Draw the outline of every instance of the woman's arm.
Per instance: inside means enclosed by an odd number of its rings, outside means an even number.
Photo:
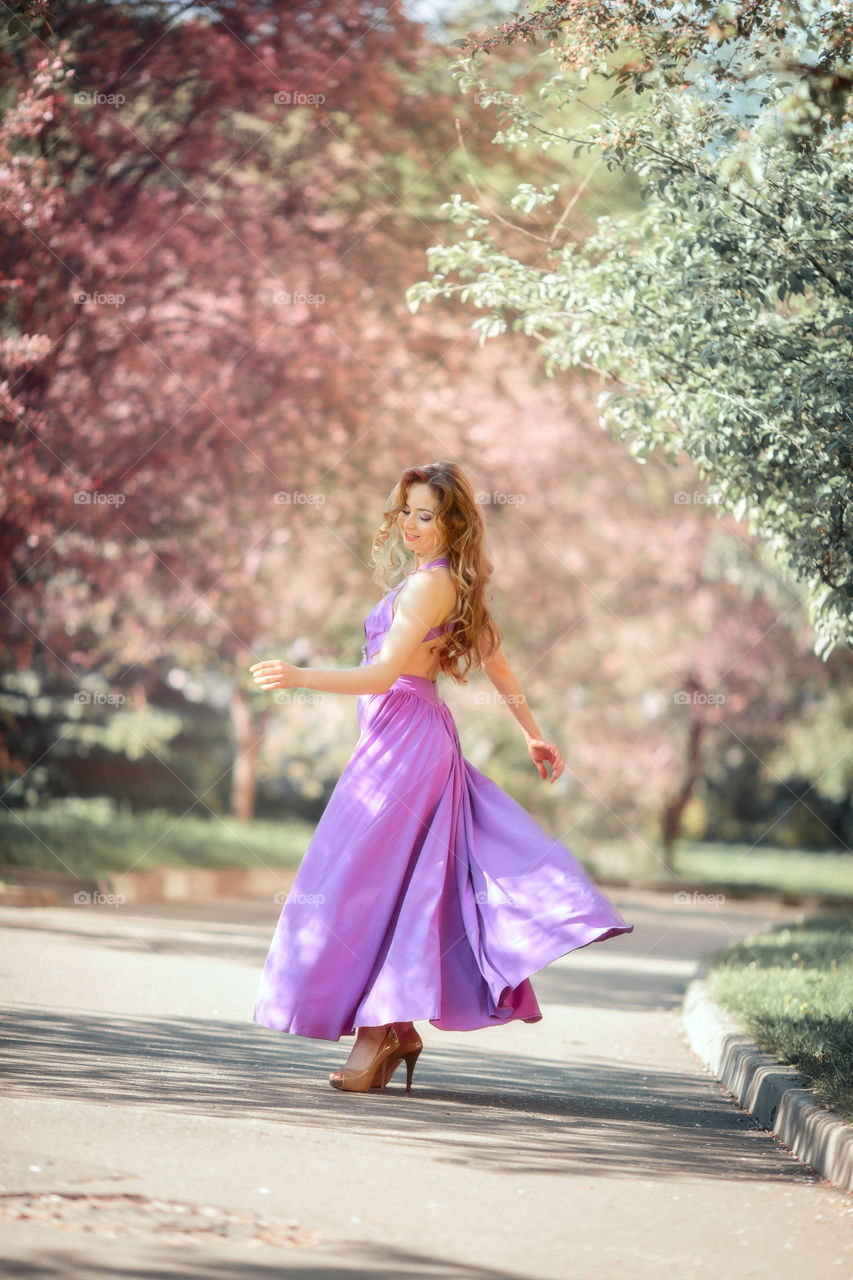
[[[300,668],[279,660],[267,660],[250,666],[250,672],[259,688],[269,691],[278,689],[299,688],[325,692],[357,695],[384,692],[390,687],[376,665],[370,664],[352,668]]]
[[[424,636],[449,609],[447,587],[432,573],[416,573],[398,594],[396,612],[375,661],[353,668],[333,669],[296,667],[279,660],[268,660],[253,665],[250,670],[257,685],[263,689],[300,688],[326,692],[356,695],[386,692],[402,673],[423,641]]]
[[[542,778],[547,779],[546,763],[550,763],[552,768],[550,782],[554,782],[563,773],[564,765],[559,749],[543,737],[529,709],[526,699],[501,646],[497,654],[483,665],[484,671],[520,725],[525,738],[529,754]]]
[[[541,739],[542,735],[532,715],[520,685],[501,647],[496,656],[484,664],[483,670],[520,725],[525,736]]]

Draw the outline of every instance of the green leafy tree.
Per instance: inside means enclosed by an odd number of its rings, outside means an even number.
[[[831,39],[818,20],[774,28],[771,48],[764,31],[735,30],[727,83],[718,46],[731,36],[718,32],[710,54],[694,41],[687,73],[668,43],[666,57],[628,60],[624,44],[631,30],[601,31],[599,7],[563,5],[563,45],[553,45],[542,55],[547,73],[537,95],[496,93],[481,72],[474,51],[455,62],[454,73],[482,106],[500,104],[506,122],[492,142],[552,153],[553,181],[521,182],[509,202],[537,228],[528,253],[507,246],[501,220],[457,192],[441,208],[451,222],[464,228],[464,238],[428,250],[429,278],[410,287],[407,298],[413,312],[422,300],[456,296],[484,313],[474,323],[482,341],[510,329],[534,338],[548,374],[585,367],[608,381],[599,401],[601,420],[643,463],[654,449],[673,462],[683,450],[709,482],[709,497],[719,511],[744,517],[802,589],[822,659],[853,638],[853,540],[849,529],[853,439],[851,354],[853,283],[850,208],[853,191],[847,39],[833,26]],[[571,151],[597,152],[612,171],[631,171],[643,188],[637,214],[600,216],[594,233],[581,244],[559,227],[571,183],[567,162]],[[632,67],[636,104],[597,101],[591,124],[578,130],[576,109],[590,85],[623,72]],[[793,74],[812,52],[824,78],[834,74],[836,93],[820,97],[817,73]],[[590,61],[578,66],[579,49]]]

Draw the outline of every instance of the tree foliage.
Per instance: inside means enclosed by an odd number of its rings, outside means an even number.
[[[629,0],[617,4],[572,0],[538,0],[528,12],[459,42],[469,53],[486,52],[521,42],[535,44],[540,37],[549,41],[562,69],[587,74],[593,66],[616,81],[615,95],[631,87],[637,94],[660,79],[671,89],[692,86],[696,60],[701,59],[704,72],[725,93],[750,84],[758,67],[787,87],[777,107],[791,132],[822,132],[826,116],[836,124],[843,123],[853,82],[853,6],[848,0],[828,5],[816,0],[743,0],[739,3],[715,0],[664,0],[658,4]]]
[[[740,92],[722,88],[700,60],[676,83],[666,64],[644,66],[642,104],[626,111],[605,104],[585,130],[563,123],[592,75],[612,73],[611,65],[568,71],[563,64],[541,84],[538,105],[522,94],[502,98],[506,124],[492,141],[552,152],[554,182],[520,183],[510,203],[553,230],[545,246],[523,256],[507,250],[498,221],[458,192],[442,207],[449,221],[464,228],[464,238],[428,250],[430,277],[409,289],[409,305],[414,312],[422,299],[456,296],[485,313],[473,323],[482,341],[509,328],[533,337],[548,373],[585,367],[610,380],[600,399],[602,420],[642,463],[653,449],[672,459],[683,449],[710,482],[710,500],[748,522],[805,589],[820,657],[853,640],[853,538],[849,527],[853,471],[853,261],[850,213],[853,189],[850,117],[821,111],[819,127],[800,132],[779,110],[791,89],[744,38]],[[569,147],[600,153],[609,169],[631,169],[643,187],[643,204],[636,217],[600,216],[595,233],[581,245],[561,232],[558,214],[571,193],[562,168]],[[600,6],[588,6],[573,18],[564,40],[576,61],[575,30],[603,57],[611,32],[598,27]],[[460,84],[488,104],[490,86],[472,53],[454,65]],[[802,57],[801,40],[787,47],[783,30],[775,52]],[[565,64],[559,47],[542,56]],[[743,69],[748,56],[756,59],[749,77]],[[826,34],[808,29],[806,44]],[[810,89],[793,88],[809,104]]]
[[[0,51],[5,79],[0,156],[5,195],[0,210],[3,338],[0,407],[0,588],[9,665],[59,673],[74,692],[105,683],[127,694],[126,711],[110,707],[103,739],[128,752],[159,688],[231,711],[241,816],[251,811],[252,771],[291,787],[329,789],[352,748],[353,708],[339,699],[284,705],[246,688],[248,655],[277,654],[318,666],[358,662],[361,618],[374,601],[365,560],[383,494],[411,460],[453,456],[471,470],[482,496],[496,563],[495,609],[526,691],[571,762],[563,786],[545,797],[505,707],[458,705],[466,752],[540,813],[548,805],[566,839],[634,836],[650,842],[707,772],[737,751],[762,754],[798,711],[804,686],[816,696],[848,668],[813,660],[796,596],[756,554],[755,539],[678,495],[695,484],[689,459],[637,469],[628,452],[598,430],[593,381],[584,368],[548,383],[531,350],[507,336],[478,351],[464,311],[448,305],[408,315],[402,297],[439,229],[440,184],[471,174],[514,259],[594,233],[590,210],[632,211],[638,186],[631,172],[567,150],[560,176],[570,193],[557,218],[535,192],[550,181],[551,151],[492,147],[448,91],[445,51],[425,45],[393,4],[382,17],[364,0],[276,7],[250,0],[206,6],[71,0],[59,7],[49,55],[34,34]],[[87,740],[94,701],[23,739],[13,773],[62,760],[53,739]],[[530,48],[511,49],[506,79],[478,105],[503,112],[517,82],[534,90],[542,77]],[[208,809],[222,773],[215,748],[182,785]],[[523,159],[531,212],[504,206]],[[578,117],[607,98],[604,78],[576,104]],[[164,771],[178,763],[151,734]]]
[[[394,5],[381,22],[367,0],[307,6],[244,0],[206,5],[68,0],[53,17],[49,47],[35,30],[0,44],[4,84],[0,160],[4,190],[0,213],[0,590],[12,665],[48,664],[72,680],[95,669],[111,681],[143,685],[154,665],[215,673],[232,681],[238,758],[246,763],[273,708],[260,693],[248,706],[247,667],[261,645],[288,644],[293,659],[309,660],[313,648],[301,638],[334,617],[320,645],[345,625],[330,606],[342,593],[362,602],[373,512],[352,499],[359,484],[383,494],[390,484],[387,454],[401,451],[410,415],[399,413],[406,376],[413,382],[434,364],[417,350],[424,323],[402,331],[404,282],[411,278],[424,241],[413,188],[455,138],[447,96],[436,90],[424,105],[409,89],[426,58],[417,30]],[[359,636],[350,629],[342,642],[358,655]],[[369,439],[373,447],[365,457],[353,446]]]

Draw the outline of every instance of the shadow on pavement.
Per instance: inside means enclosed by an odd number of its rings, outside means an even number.
[[[341,1241],[338,1246],[353,1261],[350,1267],[318,1260],[316,1253],[308,1257],[276,1251],[274,1262],[255,1254],[255,1262],[248,1259],[244,1250],[239,1258],[224,1252],[222,1257],[211,1258],[209,1248],[201,1258],[189,1249],[176,1250],[174,1263],[165,1258],[166,1250],[158,1250],[157,1259],[149,1265],[137,1262],[123,1263],[113,1256],[108,1262],[99,1263],[90,1256],[84,1263],[75,1254],[73,1275],[95,1280],[101,1276],[116,1280],[210,1280],[279,1280],[282,1274],[291,1272],[317,1280],[375,1280],[376,1275],[385,1274],[409,1280],[518,1280],[518,1273],[467,1264],[454,1260],[427,1256],[395,1248],[368,1244],[360,1241]],[[44,1250],[34,1262],[8,1259],[3,1275],[21,1280],[32,1276],[36,1280],[49,1280],[53,1277],[68,1277],[71,1273],[68,1254],[57,1250]]]
[[[750,1139],[762,1131],[724,1097],[715,1081],[625,1064],[583,1061],[560,1064],[528,1056],[476,1059],[457,1037],[440,1048],[430,1043],[419,1061],[411,1094],[405,1092],[402,1066],[385,1092],[342,1093],[329,1087],[326,1074],[344,1061],[346,1045],[285,1035],[252,1023],[183,1019],[132,1019],[16,1007],[3,1010],[6,1029],[0,1055],[6,1095],[155,1108],[195,1116],[259,1119],[275,1124],[325,1128],[343,1119],[349,1132],[394,1137],[432,1150],[435,1160],[499,1173],[613,1175],[631,1178],[679,1174],[692,1178],[761,1179],[796,1176],[799,1166],[792,1160],[770,1168]]]

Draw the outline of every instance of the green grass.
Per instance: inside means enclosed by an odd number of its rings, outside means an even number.
[[[618,845],[606,845],[590,850],[589,864],[594,873],[608,878],[625,879],[634,883],[671,881],[675,891],[680,879],[692,886],[698,884],[723,892],[730,890],[733,896],[747,892],[823,897],[853,900],[853,858],[850,854],[785,848],[681,841],[676,847],[673,872],[668,873],[656,850],[637,852]]]
[[[709,994],[722,1007],[738,1019],[763,1050],[794,1066],[815,1092],[845,1120],[853,1123],[853,916],[847,911],[836,910],[799,918],[792,924],[779,926],[726,947],[712,956],[707,979]]]
[[[181,817],[157,809],[137,814],[121,811],[107,799],[67,799],[32,809],[16,810],[0,809],[0,864],[42,868],[80,876],[96,876],[109,871],[144,870],[163,866],[219,868],[264,865],[275,867],[298,865],[316,827],[303,821],[241,823],[232,818],[209,818],[194,814]]]
[[[295,819],[241,823],[229,817],[209,818],[198,812],[182,817],[158,809],[135,814],[106,799],[72,798],[21,810],[0,809],[0,862],[86,876],[96,876],[130,868],[144,870],[161,866],[226,868],[258,865],[297,867],[314,833],[315,824]],[[682,883],[731,894],[753,892],[853,899],[853,859],[849,855],[798,850],[681,842],[676,851],[675,874],[669,876],[653,850],[638,852],[616,843],[589,846],[568,840],[569,847],[594,876],[637,884],[669,880],[675,892]]]
[[[849,853],[815,851],[770,847],[757,847],[687,842],[676,852],[675,869],[686,878],[694,878],[710,884],[765,887],[785,893],[834,895],[853,898],[853,858]]]

